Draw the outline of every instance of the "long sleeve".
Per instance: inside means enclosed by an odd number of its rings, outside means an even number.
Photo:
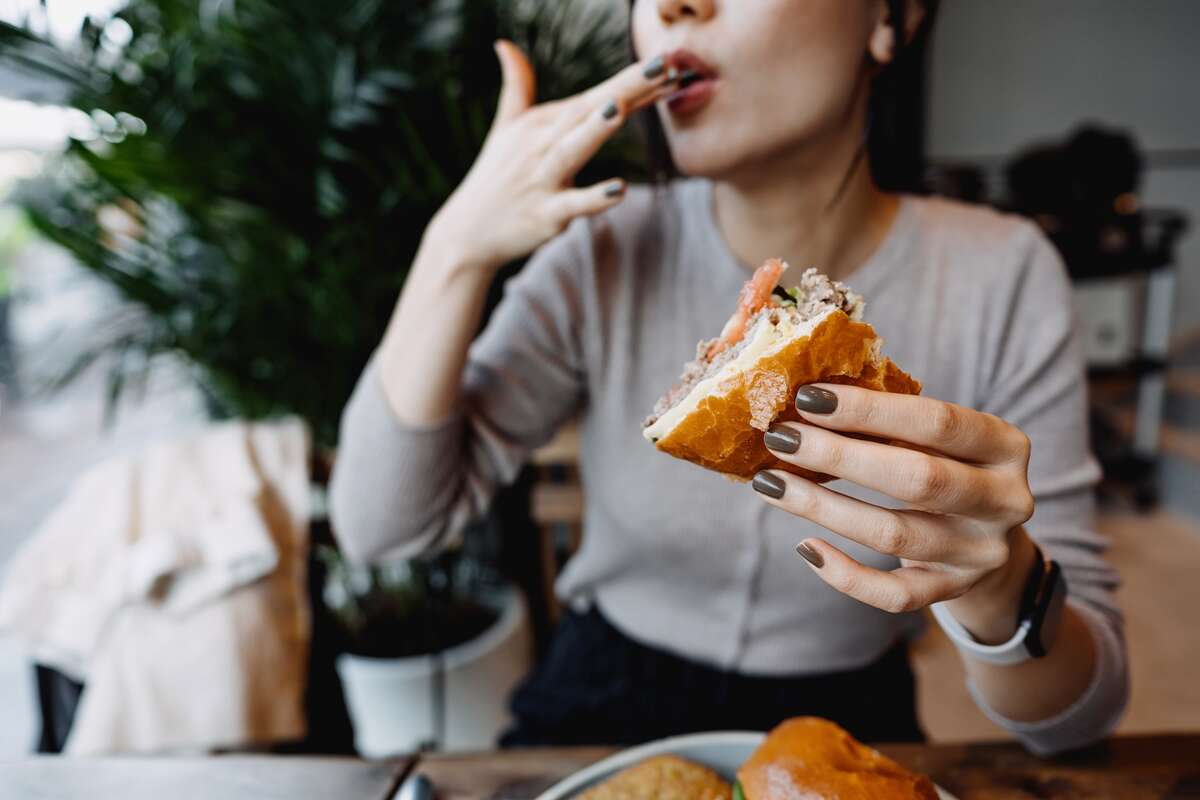
[[[1032,440],[1029,477],[1037,508],[1026,529],[1062,567],[1068,586],[1068,601],[1090,629],[1096,652],[1096,669],[1089,687],[1072,706],[1050,719],[1027,724],[1007,719],[990,709],[973,685],[970,690],[978,705],[993,721],[1012,732],[1034,753],[1047,754],[1083,746],[1108,735],[1115,728],[1126,706],[1129,688],[1122,615],[1114,595],[1120,579],[1103,556],[1107,542],[1096,530],[1093,491],[1101,472],[1089,449],[1086,393],[1081,346],[1072,314],[1072,297],[1065,271],[1051,244],[1029,226],[1026,254],[1001,327],[992,382],[980,406],[1020,427]]]
[[[338,454],[330,489],[330,516],[341,548],[354,560],[404,558],[447,544],[469,521],[483,513],[496,488],[514,479],[529,451],[548,440],[560,425],[577,412],[584,398],[582,274],[589,251],[587,222],[580,220],[536,253],[523,270],[506,284],[504,296],[484,331],[471,347],[464,371],[459,406],[449,420],[435,428],[404,426],[392,412],[384,394],[375,356],[365,369],[342,418]]]

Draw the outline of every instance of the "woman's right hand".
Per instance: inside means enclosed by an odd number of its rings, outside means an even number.
[[[664,97],[673,88],[674,76],[665,56],[634,64],[590,90],[566,99],[534,106],[535,76],[526,55],[512,42],[500,41],[495,45],[504,79],[495,120],[477,159],[466,177],[434,218],[426,234],[426,243],[454,254],[454,263],[490,271],[529,253],[560,232],[576,217],[601,212],[619,203],[626,187],[617,179],[578,189],[572,184],[577,173],[621,126],[630,114]]]

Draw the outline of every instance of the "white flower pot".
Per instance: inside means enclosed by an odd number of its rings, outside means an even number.
[[[445,701],[443,750],[454,751],[490,749],[510,721],[507,704],[510,691],[524,677],[532,664],[532,637],[526,607],[521,593],[511,586],[502,593],[499,619],[479,637],[443,652]],[[355,733],[355,747],[363,757],[378,758],[412,751],[434,738],[434,659],[430,655],[386,660],[345,654],[338,657],[337,666]]]

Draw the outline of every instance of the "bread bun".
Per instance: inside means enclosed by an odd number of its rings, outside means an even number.
[[[835,723],[817,717],[800,717],[785,721],[774,729],[737,773],[746,800],[791,800],[795,798],[837,798],[841,800],[937,800],[937,793],[929,778],[909,770],[875,750],[860,743]]]
[[[663,755],[648,759],[626,769],[599,785],[581,794],[578,800],[731,800],[732,786],[709,768],[673,755]]]

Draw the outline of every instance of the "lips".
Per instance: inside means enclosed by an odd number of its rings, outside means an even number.
[[[684,49],[678,49],[670,55],[670,64],[685,75],[691,74],[694,78],[703,79],[716,79],[717,71],[694,52]]]
[[[681,49],[672,54],[670,60],[672,66],[680,72],[679,89],[667,97],[668,108],[673,114],[682,115],[695,113],[707,105],[711,100],[718,81],[718,73],[714,68],[693,52]]]

